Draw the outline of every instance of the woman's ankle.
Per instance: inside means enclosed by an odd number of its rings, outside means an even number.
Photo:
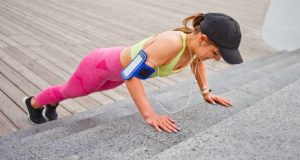
[[[35,108],[41,108],[43,107],[39,105],[36,101],[34,97],[32,97],[30,102],[32,107]]]
[[[57,107],[59,103],[55,103],[53,104],[49,104],[49,106],[53,107]]]

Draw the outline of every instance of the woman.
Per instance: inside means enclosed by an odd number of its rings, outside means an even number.
[[[93,51],[86,55],[70,78],[64,85],[52,86],[42,91],[35,96],[25,98],[24,101],[28,109],[30,122],[38,124],[47,122],[42,114],[44,104],[46,107],[45,115],[49,120],[53,120],[57,119],[56,107],[60,101],[71,98],[87,95],[94,92],[115,88],[125,82],[126,85],[139,111],[147,123],[159,131],[176,132],[180,129],[176,126],[175,121],[168,116],[155,114],[145,94],[143,86],[140,79],[134,76],[125,80],[120,74],[142,50],[148,56],[144,64],[155,72],[149,76],[153,77],[158,76],[167,76],[180,71],[185,67],[190,65],[200,88],[204,99],[209,103],[213,104],[217,103],[227,107],[232,104],[228,99],[212,94],[209,89],[206,74],[204,61],[208,59],[214,59],[218,61],[221,57],[227,62],[231,64],[239,64],[243,61],[238,49],[241,39],[240,29],[238,23],[233,19],[225,14],[217,13],[211,13],[203,14],[199,13],[186,18],[183,21],[184,26],[173,31],[168,31],[149,37],[142,41],[132,46],[126,47],[100,48]],[[193,29],[187,27],[188,21],[192,21]],[[199,72],[195,72],[194,68],[197,68]]]

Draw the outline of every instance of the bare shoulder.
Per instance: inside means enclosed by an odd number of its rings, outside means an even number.
[[[179,51],[181,50],[182,44],[182,36],[180,32],[178,31],[167,31],[159,34],[154,37],[153,38],[148,44],[145,44],[145,50],[149,56],[148,58],[152,59],[153,60],[157,63],[161,65],[167,63],[172,57],[176,56]]]
[[[174,50],[179,51],[181,49],[182,45],[182,37],[180,32],[178,31],[166,31],[161,33],[156,36],[156,40],[165,45],[165,47],[169,48],[170,50]]]

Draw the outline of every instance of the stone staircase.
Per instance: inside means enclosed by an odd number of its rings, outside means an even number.
[[[191,78],[175,86],[164,88],[149,94],[149,99],[153,106],[155,111],[162,114],[167,114],[158,104],[154,97],[158,96],[158,100],[170,111],[180,111],[169,115],[176,120],[178,125],[182,130],[177,133],[156,132],[153,128],[147,125],[139,114],[131,98],[90,111],[79,113],[73,116],[61,119],[0,137],[0,151],[1,159],[65,159],[69,160],[88,159],[198,159],[299,159],[300,153],[300,49],[292,52],[283,52],[262,58],[216,72],[209,72],[209,81],[214,93],[227,97],[233,101],[233,106],[229,108],[222,107],[218,105],[210,105],[203,101],[199,91],[193,93],[192,98],[187,108],[181,109],[186,103],[190,92],[196,85]]]

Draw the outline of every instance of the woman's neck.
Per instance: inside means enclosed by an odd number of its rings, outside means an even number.
[[[186,46],[187,46],[186,48],[188,53],[192,55],[193,57],[195,54],[195,45],[194,45],[196,41],[195,42],[196,36],[194,33],[191,33],[186,35],[187,37]]]

